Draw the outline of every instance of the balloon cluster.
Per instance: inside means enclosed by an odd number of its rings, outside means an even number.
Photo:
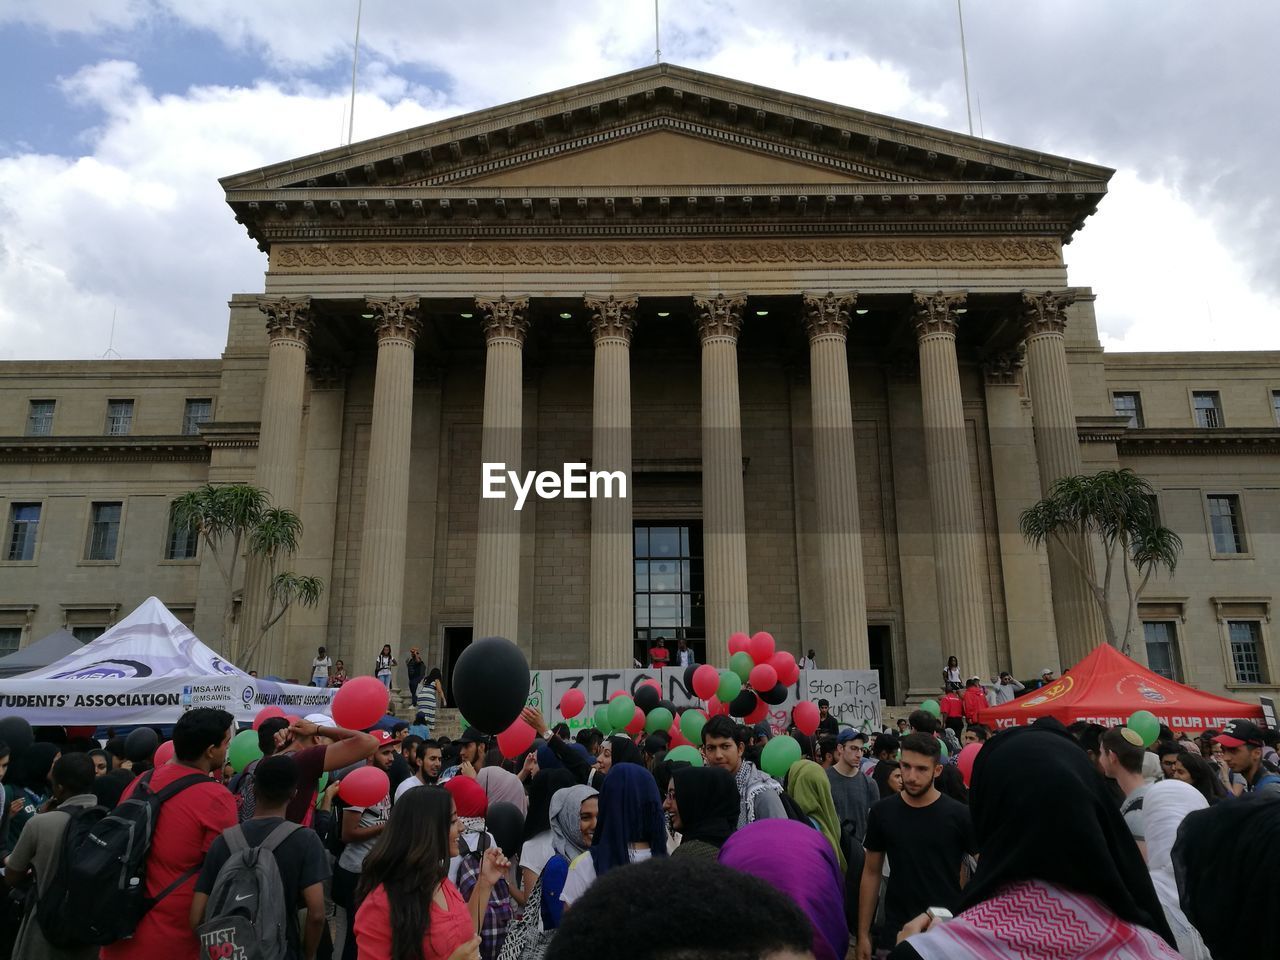
[[[735,633],[728,639],[729,669],[720,671],[709,665],[690,667],[686,672],[686,686],[707,702],[710,715],[723,714],[741,718],[745,723],[754,724],[764,720],[770,705],[779,705],[786,700],[789,687],[799,679],[799,667],[791,653],[776,650],[774,637],[762,631],[750,636],[744,633]]]

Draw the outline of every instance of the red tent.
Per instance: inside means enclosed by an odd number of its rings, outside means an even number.
[[[1211,728],[1220,729],[1230,719],[1246,718],[1260,721],[1263,716],[1261,706],[1208,694],[1158,675],[1103,643],[1054,683],[1026,693],[1011,702],[984,710],[980,720],[996,729],[1028,724],[1040,717],[1053,716],[1065,724],[1081,720],[1111,726],[1125,723],[1130,715],[1139,710],[1148,710],[1174,731],[1196,732]]]

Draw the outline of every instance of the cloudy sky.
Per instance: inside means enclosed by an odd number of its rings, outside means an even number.
[[[112,348],[124,357],[215,357],[224,345],[227,297],[233,292],[261,290],[265,261],[224,204],[216,178],[337,145],[345,139],[356,0],[0,0],[0,358],[93,358]],[[1272,221],[1280,211],[1271,178],[1280,137],[1279,5],[1272,0],[1209,4],[1184,0],[966,0],[965,17],[976,125],[986,137],[1115,167],[1110,194],[1066,252],[1073,283],[1093,286],[1102,338],[1110,350],[1280,349],[1280,247]],[[358,140],[642,66],[654,59],[653,0],[364,0],[354,137]],[[941,0],[661,0],[663,60],[956,130],[967,129],[955,2]]]

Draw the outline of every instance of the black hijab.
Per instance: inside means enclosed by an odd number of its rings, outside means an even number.
[[[1098,898],[1123,920],[1149,928],[1176,949],[1176,942],[1164,916],[1144,860],[1118,808],[1110,800],[1102,780],[1085,753],[1059,725],[1038,725],[1006,731],[989,740],[978,754],[971,779],[970,808],[980,854],[976,873],[963,892],[964,909],[993,898],[1008,884],[1035,878]]]
[[[629,736],[621,735],[615,735],[608,738],[611,745],[611,766],[615,766],[621,763],[631,763],[643,767],[645,764],[640,750]]]
[[[1280,796],[1254,793],[1189,814],[1180,826],[1172,857],[1182,909],[1215,958],[1274,956],[1275,936],[1270,921],[1280,900]]]
[[[55,744],[47,742],[36,742],[24,750],[17,761],[16,775],[14,779],[15,784],[41,796],[48,796],[52,789],[49,779],[50,772],[56,756],[60,753],[60,748]]]
[[[682,827],[681,832],[682,842],[698,840],[720,848],[736,827],[740,809],[740,798],[735,779],[727,770],[717,767],[691,767],[674,770],[672,777],[675,789],[675,799]]]
[[[549,806],[554,793],[561,789],[575,785],[578,781],[571,772],[564,768],[542,769],[530,781],[528,791],[528,806],[524,823],[524,838],[528,840],[543,832],[550,831]]]

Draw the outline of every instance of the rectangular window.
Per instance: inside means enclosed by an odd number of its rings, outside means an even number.
[[[51,399],[29,401],[29,408],[26,435],[31,436],[49,436],[52,432],[52,426],[56,402]]]
[[[1242,523],[1239,497],[1235,495],[1216,495],[1212,494],[1207,497],[1214,553],[1222,555],[1246,553],[1246,543]]]
[[[22,627],[0,627],[0,656],[4,656],[15,652],[19,649],[22,635]]]
[[[169,517],[167,541],[165,557],[168,560],[187,560],[196,558],[198,546],[198,530],[193,526],[180,526],[177,522],[174,506],[171,505]]]
[[[70,629],[72,634],[80,643],[85,644],[94,641],[105,632],[105,628],[101,626],[76,626]]]
[[[1145,621],[1143,625],[1145,644],[1149,666],[1152,671],[1168,679],[1180,682],[1181,674],[1176,642],[1176,624],[1171,621]]]
[[[699,663],[705,662],[705,624],[703,602],[703,567],[701,527],[697,524],[673,522],[665,524],[636,525],[634,532],[635,652],[641,663],[649,663],[649,649],[656,647],[659,639],[664,641],[671,663],[675,663],[679,639],[685,639]]]
[[[1277,424],[1280,425],[1280,390],[1273,390],[1271,395],[1274,417]]]
[[[112,561],[116,560],[122,509],[122,502],[99,502],[92,504],[89,540],[86,559],[93,561]]]
[[[30,561],[34,559],[38,528],[42,506],[37,503],[15,503],[10,506],[6,554],[7,561]]]
[[[1118,416],[1125,416],[1129,418],[1128,426],[1132,428],[1139,428],[1144,427],[1140,395],[1138,392],[1114,392],[1112,396],[1114,413]]]
[[[1218,428],[1224,425],[1219,393],[1215,391],[1198,391],[1192,393],[1195,422],[1196,426],[1202,428]]]
[[[134,405],[134,401],[130,399],[117,399],[108,401],[108,409],[106,427],[106,434],[110,436],[125,436],[131,433]]]
[[[183,435],[199,435],[201,425],[210,421],[212,416],[212,399],[189,399],[186,400],[182,431]]]
[[[1261,625],[1256,621],[1228,621],[1228,627],[1232,661],[1236,682],[1240,684],[1261,684],[1267,682],[1263,668],[1260,652],[1261,646]]]

